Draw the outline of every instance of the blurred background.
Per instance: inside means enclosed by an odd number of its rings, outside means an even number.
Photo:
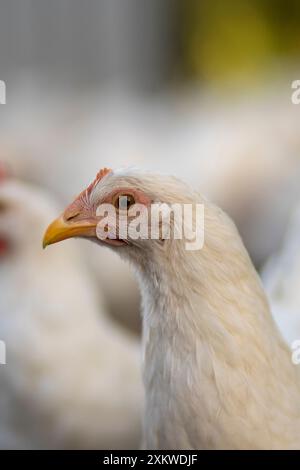
[[[94,178],[100,167],[137,166],[173,174],[185,179],[229,212],[237,224],[256,267],[261,270],[282,247],[291,215],[300,201],[300,107],[291,103],[292,82],[300,78],[300,3],[296,0],[217,0],[213,2],[192,0],[51,0],[0,0],[0,79],[6,81],[7,105],[0,105],[0,162],[8,164],[12,177],[45,191],[61,208]],[[139,336],[140,329],[138,289],[129,269],[110,252],[79,241],[69,241],[80,255],[108,316],[132,334]]]

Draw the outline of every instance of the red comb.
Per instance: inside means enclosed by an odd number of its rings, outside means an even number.
[[[90,192],[93,188],[95,185],[97,183],[113,170],[110,169],[105,167],[106,168],[101,169],[97,174],[95,180],[91,183],[87,189],[88,192]]]
[[[2,238],[0,238],[0,257],[5,254],[8,250],[9,246],[9,244],[6,239]]]
[[[100,181],[102,178],[112,171],[111,169],[105,167],[99,171],[96,177],[96,180]]]

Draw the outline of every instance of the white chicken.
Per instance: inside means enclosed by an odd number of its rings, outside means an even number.
[[[140,356],[138,343],[106,317],[104,307],[99,307],[100,289],[96,296],[93,283],[74,245],[64,246],[60,250],[42,251],[41,237],[50,216],[56,212],[54,206],[43,193],[19,182],[6,180],[0,183],[0,340],[6,343],[7,365],[0,365],[0,448],[136,448],[140,441],[140,420],[143,396],[143,390],[140,375]]]
[[[137,271],[143,299],[144,380],[146,395],[144,438],[145,446],[150,449],[300,449],[300,376],[296,366],[292,363],[290,351],[281,337],[272,317],[261,283],[233,223],[223,211],[175,178],[131,170],[105,171],[100,172],[95,180],[49,227],[44,238],[44,246],[75,236],[91,239],[100,244],[108,245],[133,264]],[[121,206],[128,216],[128,228],[135,219],[130,210],[137,204],[142,204],[143,210],[151,208],[153,203],[204,204],[205,213],[204,224],[205,238],[203,249],[195,251],[186,250],[186,240],[164,237],[161,231],[158,239],[128,236],[116,237],[120,232],[120,224],[114,227],[99,215],[102,203],[111,204],[120,216],[120,196],[128,201]],[[99,223],[104,225],[106,237],[99,239]],[[149,218],[143,220],[149,234]]]
[[[273,315],[284,337],[291,347],[293,342],[300,339],[300,256],[300,205],[294,210],[286,232],[281,250],[270,258],[262,270],[262,279],[270,302]]]

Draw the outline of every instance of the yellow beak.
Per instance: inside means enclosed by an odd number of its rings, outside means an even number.
[[[66,222],[62,216],[61,216],[50,224],[45,233],[43,240],[43,248],[45,248],[49,245],[71,238],[76,237],[90,237],[95,236],[96,230],[96,221],[83,220],[76,222]]]

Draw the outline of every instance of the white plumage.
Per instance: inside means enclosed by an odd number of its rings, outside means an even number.
[[[113,247],[123,257],[133,263],[137,271],[143,299],[144,378],[146,399],[144,438],[145,446],[150,449],[285,449],[300,448],[300,372],[291,360],[291,353],[281,337],[272,317],[261,283],[234,225],[225,213],[177,180],[159,175],[128,170],[109,173],[100,179],[85,195],[90,194],[92,220],[93,208],[119,192],[133,191],[152,201],[170,203],[203,203],[205,207],[205,244],[201,251],[185,251],[185,240],[129,240],[129,245]],[[52,229],[45,235],[45,243],[54,242]],[[68,225],[81,224],[80,212]]]
[[[7,252],[0,255],[0,339],[6,342],[8,364],[0,366],[0,448],[127,448],[138,447],[140,440],[140,418],[143,394],[140,376],[140,361],[139,344],[106,317],[104,307],[99,305],[102,291],[95,292],[91,278],[75,247],[71,244],[44,252],[41,246],[41,237],[48,220],[56,212],[53,204],[40,192],[17,182],[7,181],[0,184],[0,239],[7,240]]]

